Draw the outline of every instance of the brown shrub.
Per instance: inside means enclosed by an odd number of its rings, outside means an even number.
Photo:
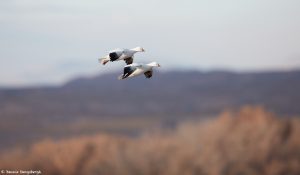
[[[216,119],[208,121],[198,122],[188,122],[180,124],[174,131],[149,133],[137,138],[131,138],[116,136],[102,135],[82,137],[58,141],[50,140],[45,140],[32,145],[29,150],[13,150],[2,155],[0,163],[1,169],[38,169],[47,174],[54,174],[69,175],[73,174],[128,175],[137,175],[141,174],[150,175],[154,174],[183,175],[205,174],[206,175],[232,175],[245,174],[254,175],[258,174],[275,175],[288,174],[292,175],[300,174],[300,142],[299,138],[300,130],[300,120],[296,118],[285,119],[277,118],[271,113],[265,111],[261,108],[246,107],[237,112],[226,112],[222,114]]]

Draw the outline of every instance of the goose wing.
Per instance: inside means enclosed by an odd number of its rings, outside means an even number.
[[[111,51],[110,50],[109,55],[110,61],[115,61],[119,59],[123,54],[124,50],[120,49],[116,49]]]
[[[125,66],[123,72],[124,73],[117,78],[121,79],[119,80],[127,78],[129,76],[135,71],[137,70],[137,67],[136,66],[128,65],[129,66]]]
[[[129,58],[124,59],[125,63],[128,65],[133,63],[133,57],[129,57]]]
[[[111,61],[117,61],[115,60],[119,59],[119,57],[123,54],[116,52],[113,52],[109,53],[110,62]]]
[[[153,71],[151,70],[144,73],[144,74],[146,78],[151,78],[153,74]]]

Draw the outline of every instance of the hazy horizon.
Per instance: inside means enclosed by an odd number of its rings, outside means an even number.
[[[110,1],[63,1],[5,0],[0,2],[0,44],[1,48],[0,57],[0,87],[17,87],[43,85],[53,85],[60,84],[78,76],[90,76],[113,71],[122,71],[124,63],[119,62],[105,66],[99,65],[97,59],[108,51],[115,48],[132,48],[138,46],[143,46],[147,52],[137,54],[134,62],[149,62],[154,60],[162,64],[162,70],[182,69],[186,70],[193,69],[206,71],[222,69],[238,71],[290,70],[300,68],[300,13],[298,9],[300,2],[295,0],[283,1],[262,1],[256,0],[248,2],[244,2],[233,0],[224,2],[219,0],[213,1],[140,1],[134,0],[120,1],[116,0]]]
[[[76,74],[72,76],[66,78],[59,82],[42,82],[27,84],[0,84],[0,90],[3,89],[16,89],[39,88],[56,87],[60,87],[65,85],[73,81],[75,81],[79,79],[88,79],[95,78],[100,76],[104,76],[121,73],[122,70],[114,69],[109,71],[90,73],[89,75],[88,73]],[[299,68],[287,69],[265,69],[261,70],[259,69],[245,70],[229,69],[223,68],[207,69],[185,68],[174,68],[163,70],[157,70],[156,69],[155,74],[160,73],[165,73],[180,72],[184,73],[185,72],[195,72],[204,73],[221,72],[225,72],[237,74],[260,73],[276,73],[280,72],[282,73],[287,72],[291,72],[300,71],[300,66]],[[116,76],[114,80],[113,78],[112,80],[119,81]]]

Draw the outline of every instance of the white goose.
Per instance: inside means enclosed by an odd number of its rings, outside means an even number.
[[[140,52],[144,52],[145,50],[141,47],[136,47],[132,49],[116,49],[109,52],[109,54],[104,57],[99,59],[99,62],[104,65],[108,62],[111,61],[111,62],[115,61],[124,60],[126,63],[128,65],[133,63],[133,57],[135,53]]]
[[[152,62],[148,64],[133,63],[128,65],[124,67],[124,73],[117,78],[120,80],[127,78],[134,77],[139,75],[144,74],[146,78],[151,78],[153,73],[153,67],[160,67],[160,65],[156,62]]]

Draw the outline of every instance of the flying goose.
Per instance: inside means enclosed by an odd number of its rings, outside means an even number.
[[[160,65],[156,62],[152,62],[148,64],[133,63],[125,66],[124,69],[124,73],[117,78],[120,80],[127,78],[134,77],[139,75],[144,74],[146,78],[151,78],[153,73],[153,67],[160,67]]]
[[[116,49],[109,52],[109,54],[104,57],[99,59],[99,62],[104,65],[108,62],[111,61],[111,62],[115,61],[124,60],[126,63],[128,65],[133,63],[133,57],[135,53],[140,52],[144,52],[145,50],[141,47],[136,47],[132,49]]]

